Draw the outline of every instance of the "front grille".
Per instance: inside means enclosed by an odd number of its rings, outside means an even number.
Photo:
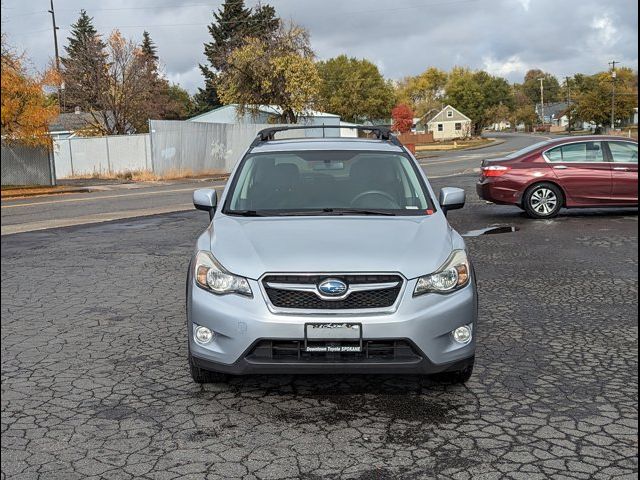
[[[291,275],[268,275],[263,280],[263,285],[266,293],[273,306],[279,308],[317,310],[381,309],[393,306],[402,288],[403,280],[399,275],[315,275],[311,276]],[[345,298],[341,300],[327,300],[320,298],[314,291],[295,291],[268,287],[268,283],[283,283],[316,285],[326,278],[333,278],[341,280],[350,285],[361,284],[391,283],[397,282],[396,286],[389,288],[374,290],[367,290],[353,291]]]
[[[252,350],[247,357],[247,361],[258,362],[306,362],[315,363],[386,362],[405,362],[420,361],[421,357],[407,340],[363,340],[363,352],[305,352],[303,340],[261,340]],[[327,342],[334,346],[347,345],[353,345],[353,342]]]

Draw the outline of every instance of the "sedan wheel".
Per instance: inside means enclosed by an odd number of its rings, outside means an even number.
[[[528,215],[534,218],[551,218],[556,216],[559,212],[563,205],[563,197],[561,192],[557,186],[552,184],[539,184],[530,188],[525,195],[524,202],[524,208]]]

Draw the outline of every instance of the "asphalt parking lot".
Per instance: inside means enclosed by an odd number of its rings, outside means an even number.
[[[448,386],[413,377],[279,376],[237,378],[225,385],[196,386],[189,377],[186,359],[184,281],[193,241],[206,224],[206,214],[194,211],[2,236],[2,479],[86,479],[101,478],[286,479],[561,478],[638,478],[638,346],[637,301],[638,269],[637,210],[567,212],[557,220],[536,222],[524,218],[516,208],[482,205],[473,191],[473,175],[434,180],[434,186],[466,186],[469,197],[469,207],[449,214],[452,224],[462,233],[497,224],[517,226],[518,232],[467,238],[479,279],[481,317],[476,372],[466,386]]]

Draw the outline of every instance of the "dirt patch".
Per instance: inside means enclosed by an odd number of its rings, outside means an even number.
[[[130,182],[144,182],[170,180],[191,179],[203,179],[224,180],[228,178],[229,174],[219,170],[212,170],[197,172],[190,170],[172,170],[168,171],[163,174],[159,174],[146,170],[137,170],[114,173],[95,172],[95,173],[84,175],[75,175],[64,180],[112,180]]]
[[[85,192],[87,189],[76,187],[62,186],[30,187],[24,187],[14,186],[12,187],[4,187],[0,190],[1,198],[10,198],[29,197],[42,195]]]

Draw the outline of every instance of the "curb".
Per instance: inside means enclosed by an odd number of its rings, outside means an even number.
[[[458,152],[480,150],[490,147],[496,146],[504,143],[507,141],[504,139],[494,139],[494,140],[486,144],[478,146],[474,146],[463,148],[458,149],[440,150],[434,150],[426,151],[424,155],[419,154],[415,156],[418,159],[432,158],[440,155],[431,155],[433,154],[437,154]]]
[[[464,151],[479,150],[498,145],[505,143],[507,141],[504,139],[493,139],[491,142],[485,145],[478,146],[466,148],[465,149],[457,150],[455,151]]]
[[[57,191],[41,192],[20,193],[12,194],[6,194],[1,196],[1,200],[9,199],[24,198],[42,196],[58,195],[70,193],[86,193],[94,190],[90,187],[82,187],[80,188],[76,188]]]

